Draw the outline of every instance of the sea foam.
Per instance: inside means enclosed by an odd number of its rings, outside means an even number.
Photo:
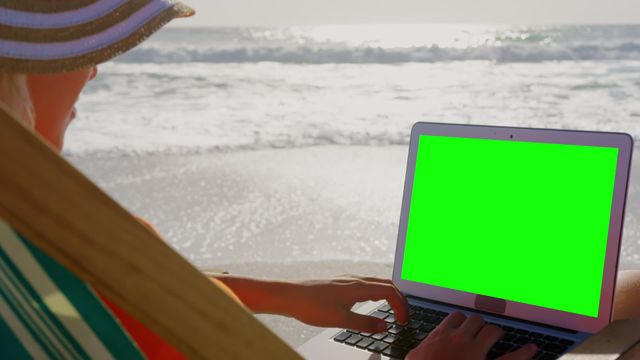
[[[101,67],[98,78],[90,83],[78,105],[79,117],[70,130],[65,151],[70,154],[129,155],[156,153],[185,153],[273,148],[292,148],[332,144],[381,146],[408,144],[408,134],[413,122],[426,121],[630,132],[637,139],[640,131],[640,26],[493,27],[376,25],[308,28],[245,28],[167,29],[132,51]]]

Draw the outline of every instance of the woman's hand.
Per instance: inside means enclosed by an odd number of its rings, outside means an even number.
[[[394,310],[397,321],[404,323],[408,321],[408,306],[406,300],[399,290],[393,285],[392,281],[369,277],[346,276],[329,280],[315,280],[299,282],[292,282],[272,281],[223,275],[215,278],[230,288],[251,311],[258,313],[268,313],[289,316],[314,326],[346,328],[366,332],[376,333],[386,330],[386,323],[381,319],[375,317],[358,314],[351,311],[352,307],[357,303],[371,300],[386,300]]]
[[[344,328],[373,333],[381,332],[387,329],[385,321],[372,316],[363,315],[350,311],[356,303],[371,300],[386,300],[394,311],[399,322],[404,323],[408,321],[408,306],[406,300],[399,290],[394,286],[391,280],[368,277],[360,277],[351,275],[329,280],[316,280],[301,282],[298,287],[293,293],[295,294],[291,300],[291,315],[301,321],[314,326]]]
[[[447,317],[422,343],[407,355],[406,360],[426,360],[431,359],[444,360],[455,359],[484,360],[492,346],[504,335],[499,327],[492,325],[485,325],[484,321],[479,315],[473,315],[468,318],[460,312],[454,312]],[[531,359],[537,351],[537,346],[529,344],[514,352],[502,356],[498,360],[524,360]]]

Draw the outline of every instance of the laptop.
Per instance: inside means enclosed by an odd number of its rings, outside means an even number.
[[[405,326],[398,324],[388,303],[370,301],[356,311],[384,319],[388,324],[386,332],[374,334],[341,329],[327,329],[301,346],[297,351],[307,359],[373,359],[402,358],[421,341],[452,311],[461,311],[467,315],[479,314],[488,322],[504,329],[504,337],[489,351],[488,358],[493,359],[529,343],[537,343],[539,350],[534,359],[555,359],[568,352],[609,323],[611,318],[633,141],[629,134],[613,133],[431,123],[416,123],[412,129],[392,280],[408,299],[411,321]]]

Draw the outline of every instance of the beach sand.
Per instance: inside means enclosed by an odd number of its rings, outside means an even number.
[[[329,277],[344,274],[360,274],[390,277],[395,247],[407,152],[407,146],[336,146],[332,145],[293,149],[276,149],[188,155],[159,155],[116,157],[70,157],[69,160],[133,213],[152,222],[172,246],[202,270],[222,268],[234,274],[295,280]],[[640,268],[640,238],[638,220],[640,209],[638,186],[639,167],[634,165],[627,209],[621,264],[621,268]],[[297,346],[320,330],[289,319],[275,316],[259,315],[260,319],[293,346]]]

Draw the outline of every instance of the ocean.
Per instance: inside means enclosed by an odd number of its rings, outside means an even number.
[[[586,26],[392,25],[348,25],[336,26],[264,28],[165,28],[135,49],[99,67],[99,76],[88,85],[78,104],[78,117],[69,130],[64,153],[128,209],[156,224],[169,243],[199,267],[207,269],[222,264],[299,261],[319,262],[313,269],[323,269],[327,261],[366,261],[388,265],[393,261],[407,145],[412,124],[421,121],[629,132],[637,140],[640,136],[640,25]],[[626,268],[640,267],[640,183],[632,178],[621,259]]]
[[[640,133],[640,25],[594,26],[382,25],[345,25],[338,26],[263,28],[165,28],[137,48],[100,67],[98,76],[86,89],[79,104],[79,119],[71,128],[66,150],[69,154],[111,155],[157,153],[194,153],[243,149],[291,148],[330,144],[378,146],[407,143],[410,126],[416,121],[486,124],[630,132],[637,139]]]

